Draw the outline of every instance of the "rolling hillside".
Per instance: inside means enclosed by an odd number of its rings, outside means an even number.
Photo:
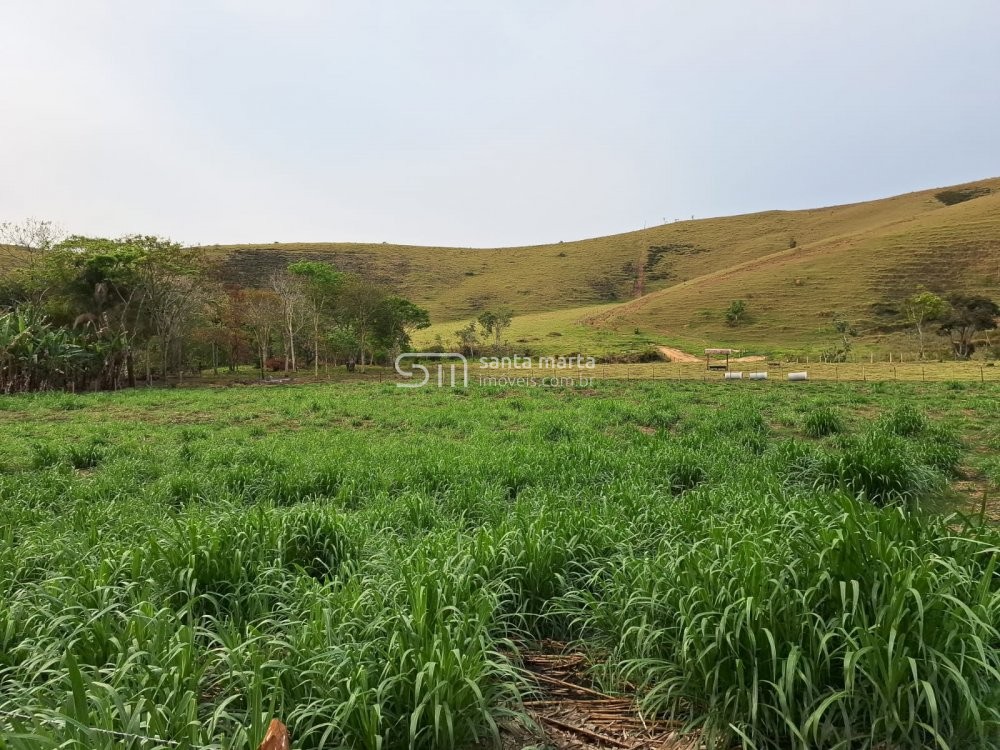
[[[777,211],[674,223],[613,236],[529,247],[485,249],[439,248],[374,244],[285,244],[204,248],[219,261],[223,276],[248,284],[260,283],[273,270],[294,259],[322,259],[381,281],[427,306],[436,324],[419,336],[418,344],[451,343],[456,329],[482,309],[505,304],[517,313],[510,340],[536,351],[605,353],[665,342],[696,350],[706,344],[807,351],[825,348],[831,341],[830,321],[834,313],[848,317],[861,332],[861,347],[912,347],[898,328],[898,302],[921,284],[938,292],[973,291],[1000,297],[1000,177],[951,188],[938,188],[862,203],[800,211]],[[737,329],[726,326],[723,312],[735,298],[747,301],[748,321]],[[967,200],[950,204],[938,197],[944,190]]]
[[[863,283],[870,286],[876,278],[894,278],[894,295],[909,288],[909,278],[922,275],[930,262],[937,270],[974,255],[997,256],[1000,178],[977,182],[995,193],[948,207],[934,197],[940,188],[870,202],[802,211],[775,211],[739,216],[679,222],[607,237],[528,247],[477,249],[334,243],[215,246],[203,248],[221,261],[224,276],[246,284],[260,283],[273,270],[294,259],[325,260],[385,282],[428,307],[435,321],[461,320],[490,305],[508,304],[520,315],[614,302],[631,302],[609,317],[607,323],[647,326],[665,330],[692,323],[726,296],[744,288],[769,308],[784,305],[783,286],[789,273],[793,279],[806,276],[792,300],[806,294],[818,301],[827,297],[824,274],[835,271],[845,252],[853,258],[849,267],[864,275]],[[657,299],[668,305],[674,293],[680,293],[685,307],[667,314]],[[855,283],[849,278],[827,290],[837,296]],[[648,305],[631,301],[641,286],[650,300]],[[949,272],[949,278],[971,283],[975,278]],[[879,242],[889,243],[894,251],[886,257]],[[822,257],[839,258],[825,271]],[[905,249],[912,240],[918,255],[911,257]],[[986,273],[985,259],[976,271]],[[819,311],[831,306],[819,301]]]
[[[898,303],[920,285],[939,292],[968,291],[1000,297],[1000,177],[948,188],[937,188],[861,203],[799,211],[777,211],[674,223],[606,237],[527,247],[483,249],[337,243],[202,246],[222,280],[252,286],[264,283],[271,273],[298,259],[320,260],[377,280],[429,308],[434,326],[418,334],[417,345],[454,345],[454,332],[484,309],[503,305],[512,308],[517,316],[508,339],[535,352],[605,354],[665,343],[696,351],[706,345],[807,352],[828,348],[832,340],[831,319],[835,312],[846,317],[860,330],[859,348],[912,349],[913,344],[899,328]],[[747,322],[736,329],[725,325],[724,310],[736,298],[747,302]]]
[[[958,290],[1000,297],[1000,191],[952,206],[930,205],[906,218],[884,216],[886,221],[856,228],[709,273],[586,317],[589,325],[626,332],[640,326],[686,344],[758,347],[818,346],[831,340],[830,321],[835,312],[853,321],[867,343],[900,347],[898,303],[920,285],[943,294]],[[750,319],[736,330],[724,324],[724,310],[732,299],[745,299]],[[866,204],[876,208],[889,201]]]

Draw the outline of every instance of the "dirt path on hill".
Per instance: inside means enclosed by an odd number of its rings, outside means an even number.
[[[704,359],[675,348],[664,346],[657,346],[658,350],[672,362],[679,363],[700,363]],[[766,358],[760,355],[752,355],[729,359],[729,363],[751,363],[764,361]]]
[[[687,353],[679,349],[665,346],[657,346],[658,350],[672,362],[683,363],[699,363],[703,359]]]

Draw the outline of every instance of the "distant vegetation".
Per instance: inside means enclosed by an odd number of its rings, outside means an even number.
[[[935,198],[942,203],[946,205],[953,205],[987,195],[991,193],[991,188],[983,186],[973,186],[965,188],[947,190],[935,193]]]
[[[740,325],[745,319],[747,312],[747,306],[744,300],[734,300],[729,306],[725,315],[727,323],[731,326],[735,327]]]
[[[285,373],[308,369],[318,372],[322,362],[362,366],[375,359],[386,361],[410,346],[411,333],[430,324],[426,309],[357,274],[342,272],[325,263],[299,260],[271,273],[262,287],[246,288],[220,281],[209,259],[200,252],[153,236],[130,236],[114,239],[73,236],[58,240],[47,223],[30,222],[3,227],[18,240],[23,261],[5,275],[0,286],[0,391],[115,389],[211,368],[235,370],[242,364],[254,363],[262,375],[278,361]]]
[[[183,249],[182,257],[198,266],[198,277],[209,283],[212,325],[200,325],[198,336],[186,337],[182,351],[168,351],[164,366],[161,333],[144,332],[138,378],[145,377],[145,356],[153,357],[152,379],[162,372],[261,360],[259,340],[266,337],[267,359],[288,359],[290,372],[319,362],[386,361],[408,338],[416,348],[456,347],[456,331],[472,325],[482,342],[498,345],[477,321],[485,311],[507,309],[515,314],[503,337],[514,347],[545,354],[619,356],[665,342],[695,352],[708,345],[819,356],[830,353],[830,310],[836,310],[854,327],[853,352],[901,352],[929,358],[997,355],[986,329],[978,323],[966,347],[957,327],[952,327],[958,345],[936,334],[942,321],[914,318],[910,298],[922,289],[946,301],[956,295],[1000,300],[1000,180],[995,179],[863,203],[801,211],[778,211],[670,224],[613,236],[541,246],[490,250],[337,243],[210,246]],[[319,264],[355,281],[344,291],[341,312],[349,297],[359,315],[346,317],[327,305],[317,337],[316,317],[305,310],[295,321],[266,326],[224,323],[247,313],[216,304],[226,290],[245,290],[256,314],[274,306],[275,280],[301,263]],[[0,273],[7,272],[0,307],[22,302],[10,272],[21,273],[59,243],[50,224],[23,222],[0,231]],[[425,310],[430,327],[408,323],[394,333],[374,329],[371,311],[360,306],[359,283]],[[74,306],[42,309],[52,325],[70,325],[82,311],[93,312],[94,303],[79,304],[100,280],[91,277],[89,292],[78,287]],[[730,308],[741,300],[752,317]],[[239,336],[226,336],[219,328],[242,331]],[[956,197],[966,204],[950,211]]]

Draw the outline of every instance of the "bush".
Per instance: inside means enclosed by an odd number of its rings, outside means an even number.
[[[901,437],[912,437],[920,434],[928,427],[929,422],[926,416],[916,408],[909,405],[903,405],[895,409],[888,415],[883,418],[881,424],[888,432]]]
[[[974,186],[972,187],[947,190],[936,193],[935,198],[940,202],[948,206],[953,205],[987,195],[991,192],[990,188],[983,186]]]
[[[844,426],[843,420],[839,413],[828,407],[820,407],[807,415],[804,422],[804,430],[807,435],[814,438],[818,438],[843,432]]]
[[[840,484],[845,491],[854,496],[864,498],[878,505],[897,503],[911,504],[931,494],[940,487],[942,478],[934,469],[919,461],[918,456],[908,443],[897,436],[881,430],[873,430],[859,440],[847,441],[840,455],[831,455],[826,462],[826,474]]]
[[[672,494],[680,494],[701,484],[706,480],[707,472],[698,455],[692,451],[683,451],[678,453],[669,460],[669,486]]]

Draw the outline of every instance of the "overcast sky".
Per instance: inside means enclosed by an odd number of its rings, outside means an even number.
[[[159,233],[187,243],[345,240],[486,246],[539,243],[615,233],[675,219],[845,203],[1000,174],[1000,4],[996,0],[760,1],[518,0],[300,2],[224,0],[3,0],[0,14],[0,219],[51,218],[75,233]]]

